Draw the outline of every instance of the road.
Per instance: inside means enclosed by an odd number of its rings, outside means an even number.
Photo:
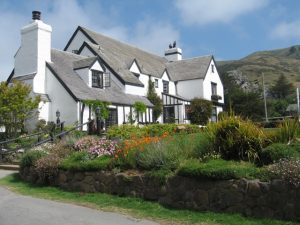
[[[12,192],[0,186],[0,225],[159,225],[156,223],[145,220],[140,220],[116,213],[106,212],[101,211],[75,205],[40,199],[20,195]],[[0,170],[0,178],[12,173],[14,171],[8,171]]]

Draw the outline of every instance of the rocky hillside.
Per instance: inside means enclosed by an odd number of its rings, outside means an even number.
[[[262,78],[262,73],[264,73],[265,77],[266,84],[271,84],[278,79],[279,75],[284,74],[289,80],[291,82],[295,84],[300,81],[300,45],[287,48],[267,51],[262,51],[256,52],[245,57],[239,60],[227,61],[221,61],[217,62],[219,71],[222,77],[227,75],[232,76],[241,83],[247,83],[246,80],[252,81],[257,80],[261,82]]]

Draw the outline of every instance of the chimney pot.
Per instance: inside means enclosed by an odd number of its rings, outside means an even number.
[[[40,20],[41,14],[41,12],[39,11],[32,11],[32,19],[35,20]]]

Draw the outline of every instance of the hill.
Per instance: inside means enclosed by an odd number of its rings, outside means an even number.
[[[242,76],[250,81],[258,80],[261,81],[263,72],[265,76],[265,80],[266,84],[271,84],[278,79],[279,75],[283,74],[287,77],[289,81],[296,85],[296,82],[300,82],[300,45],[296,45],[288,48],[279,49],[267,51],[261,51],[253,53],[239,60],[225,61],[221,61],[217,62],[219,71],[222,76],[231,75],[240,80]]]

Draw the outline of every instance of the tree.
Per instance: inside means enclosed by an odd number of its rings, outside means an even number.
[[[189,113],[192,125],[193,124],[195,124],[206,125],[208,121],[211,116],[212,112],[212,105],[211,101],[206,100],[198,98],[194,98],[193,100],[192,98],[191,104],[189,109]]]
[[[155,91],[154,82],[153,83],[149,77],[148,86],[147,97],[152,104],[154,105],[153,110],[153,121],[156,121],[161,114],[162,112],[162,101]]]
[[[280,76],[273,86],[270,89],[270,94],[271,94],[273,98],[279,99],[283,99],[290,95],[294,92],[294,87],[287,79],[284,75],[280,75]]]
[[[13,83],[8,85],[6,82],[1,82],[0,85],[0,126],[5,126],[6,137],[14,136],[20,131],[24,131],[25,127],[25,120],[29,120],[37,113],[38,105],[40,101],[40,96],[36,96],[34,97],[30,96],[31,90],[31,86],[25,84],[18,81],[14,81]]]

